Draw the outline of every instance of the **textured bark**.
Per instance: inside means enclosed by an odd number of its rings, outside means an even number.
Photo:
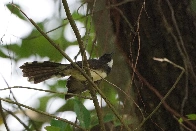
[[[112,7],[110,6],[122,2],[121,0],[113,0],[107,1],[101,0],[95,4],[101,8],[95,8],[94,20],[96,27],[98,43],[102,49],[111,50],[115,51],[114,67],[109,80],[115,84],[136,100],[139,106],[143,111],[146,118],[155,108],[163,97],[173,85],[179,75],[181,70],[168,63],[161,63],[153,60],[153,57],[164,58],[164,57],[183,67],[186,71],[180,81],[172,92],[156,113],[142,126],[143,130],[187,130],[178,123],[177,119],[188,114],[195,113],[196,106],[195,102],[196,100],[195,89],[196,83],[195,71],[196,63],[196,35],[195,14],[191,9],[190,1],[186,1],[180,0],[176,1],[162,0],[155,1],[151,0],[145,1],[132,1],[124,3]],[[135,120],[135,126],[131,125],[129,126],[133,129],[138,126],[138,120],[142,120],[142,116],[139,110],[131,99],[128,99],[122,92],[118,90],[119,97],[123,104],[124,108],[119,111]],[[192,121],[182,123],[188,128],[195,129],[195,123]],[[132,68],[137,61],[136,69]],[[133,70],[135,70],[135,74],[133,75]]]

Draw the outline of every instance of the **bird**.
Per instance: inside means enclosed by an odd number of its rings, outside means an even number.
[[[78,94],[79,94],[87,90],[89,84],[85,77],[81,74],[82,73],[71,64],[65,64],[57,63],[49,61],[37,62],[39,61],[34,61],[32,62],[27,62],[25,63],[21,66],[18,68],[22,69],[23,75],[23,77],[28,77],[28,81],[32,82],[35,84],[39,83],[51,78],[55,77],[59,77],[70,76],[67,80],[67,85],[66,85],[68,89],[67,93],[65,97],[66,100],[72,97],[74,95],[70,95],[69,93]],[[107,76],[111,71],[113,64],[112,53],[107,53],[103,55],[98,59],[91,59],[87,60],[88,64],[89,64],[90,72],[92,79],[95,84],[99,84],[101,80],[107,77]],[[77,64],[80,68],[84,69],[85,68],[82,61],[78,61],[73,63]]]

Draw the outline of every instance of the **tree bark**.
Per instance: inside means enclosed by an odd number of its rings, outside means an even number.
[[[101,0],[97,1],[94,7],[95,10],[94,19],[99,47],[115,51],[114,67],[110,77],[110,81],[119,87],[129,95],[128,98],[121,90],[117,90],[119,95],[119,100],[123,103],[123,107],[125,107],[118,111],[136,121],[134,126],[130,125],[131,129],[135,129],[143,119],[140,110],[142,110],[145,117],[147,117],[155,108],[159,103],[163,97],[173,85],[180,74],[181,70],[166,62],[161,63],[153,60],[153,57],[162,58],[166,58],[179,65],[185,69],[185,73],[175,88],[166,100],[151,118],[144,123],[141,130],[185,130],[188,128],[194,130],[196,127],[194,121],[183,122],[181,126],[177,120],[181,117],[186,117],[187,114],[195,113],[196,105],[195,103],[196,99],[195,91],[196,93],[196,77],[195,73],[196,61],[196,32],[195,13],[191,7],[191,2],[182,0],[178,1],[162,0],[155,1],[151,0],[145,1],[130,1],[124,2],[120,0],[111,0],[109,1]],[[134,99],[139,106],[138,108],[132,99]]]

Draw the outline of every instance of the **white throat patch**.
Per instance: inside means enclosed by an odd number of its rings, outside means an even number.
[[[113,59],[111,59],[111,61],[106,64],[111,68],[112,68],[113,64]]]

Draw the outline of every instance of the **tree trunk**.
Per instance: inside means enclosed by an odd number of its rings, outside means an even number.
[[[134,129],[139,126],[143,118],[140,110],[142,110],[144,116],[147,117],[156,107],[176,81],[182,70],[174,66],[167,62],[163,62],[163,63],[153,60],[153,57],[162,58],[166,58],[177,64],[185,69],[185,73],[172,92],[162,104],[158,110],[142,126],[143,130],[178,130],[195,129],[196,127],[192,121],[183,122],[182,125],[179,124],[178,119],[189,114],[195,113],[196,107],[195,100],[196,102],[196,87],[195,89],[196,81],[195,69],[196,59],[196,36],[195,13],[192,9],[190,1],[179,1],[159,0],[155,1],[151,0],[145,1],[131,1],[123,2],[120,0],[107,1],[103,0],[98,0],[93,7],[93,2],[89,4],[94,12],[93,18],[96,29],[98,43],[102,52],[110,51],[114,51],[114,67],[109,80],[128,94],[129,98],[120,90],[116,89],[119,95],[119,99],[123,104],[123,108],[119,112],[129,117],[134,121],[130,128]],[[136,100],[137,106],[135,103]]]

